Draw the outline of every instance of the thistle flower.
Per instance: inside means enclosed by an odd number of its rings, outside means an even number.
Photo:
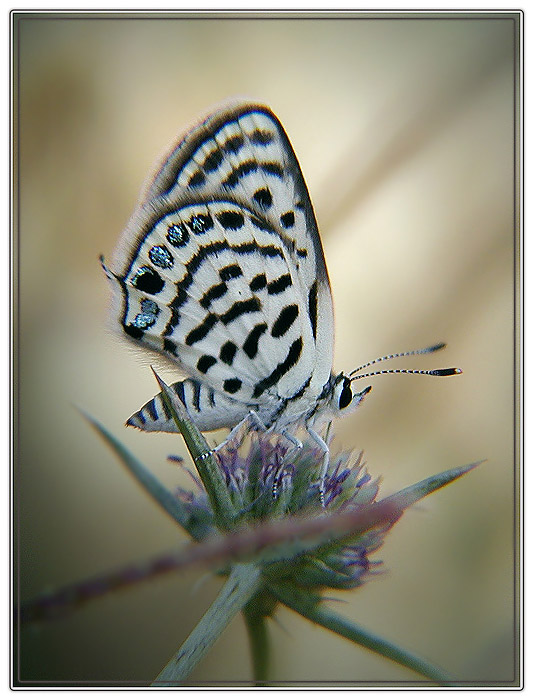
[[[217,453],[220,469],[232,501],[238,512],[235,525],[254,525],[274,519],[299,515],[309,519],[337,512],[357,512],[374,502],[378,493],[379,482],[368,474],[361,453],[342,452],[332,457],[321,497],[316,473],[321,463],[322,455],[314,443],[307,443],[299,450],[289,447],[282,437],[252,432],[241,445],[237,442],[226,446]],[[369,554],[380,547],[389,524],[386,528],[375,528],[358,536],[352,543],[338,542],[326,543],[315,552],[296,555],[292,559],[272,563],[265,568],[264,575],[270,579],[288,580],[297,585],[320,589],[326,587],[344,589],[356,587],[362,583],[364,578],[378,563],[369,561]],[[201,523],[214,534],[214,517],[207,494],[201,482],[190,472],[197,488],[193,491],[178,489],[175,493],[187,511],[191,522]]]

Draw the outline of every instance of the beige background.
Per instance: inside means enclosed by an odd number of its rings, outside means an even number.
[[[142,434],[124,427],[124,420],[156,391],[147,360],[107,331],[109,291],[97,258],[101,252],[109,258],[153,164],[181,129],[222,99],[241,94],[269,104],[283,121],[299,159],[316,209],[332,283],[336,314],[336,369],[349,370],[379,355],[446,341],[449,347],[438,355],[398,365],[418,367],[462,366],[464,374],[457,378],[378,377],[373,392],[357,413],[337,423],[337,444],[364,449],[371,474],[383,476],[383,495],[444,469],[486,458],[477,470],[412,509],[395,528],[375,558],[384,560],[385,573],[331,605],[367,628],[439,664],[461,681],[509,683],[513,680],[515,543],[514,289],[515,285],[514,140],[517,80],[515,23],[508,17],[302,19],[234,18],[62,18],[25,16],[15,29],[18,184],[15,218],[18,363],[17,531],[20,536],[20,586],[24,597],[151,555],[186,540],[127,474],[73,407],[76,403],[102,421],[170,486],[190,481],[165,455],[185,452],[180,437]],[[160,671],[215,596],[221,581],[210,578],[194,588],[203,571],[168,576],[92,603],[66,619],[27,630],[21,647],[22,679],[35,681],[148,682]],[[281,610],[272,628],[276,677],[286,682],[417,681],[419,677]],[[251,675],[244,625],[237,619],[193,675],[191,683],[246,681]]]

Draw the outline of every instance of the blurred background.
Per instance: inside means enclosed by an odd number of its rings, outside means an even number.
[[[130,18],[119,15],[27,15],[14,19],[17,193],[15,208],[17,382],[16,525],[20,592],[23,599],[171,548],[187,539],[141,490],[80,415],[77,405],[103,422],[169,486],[190,486],[190,478],[166,455],[186,453],[180,436],[141,433],[124,427],[124,421],[157,391],[149,361],[108,330],[110,291],[97,259],[101,252],[109,259],[152,166],[185,127],[223,99],[243,95],[270,105],[284,124],[301,164],[316,211],[333,289],[336,317],[336,369],[347,371],[380,355],[447,342],[440,354],[390,365],[426,368],[460,366],[465,374],[450,378],[383,376],[373,380],[373,392],[356,414],[336,423],[336,446],[364,449],[370,474],[381,475],[383,496],[434,473],[481,459],[487,460],[474,471],[406,513],[374,558],[383,560],[385,572],[331,605],[363,626],[445,668],[461,682],[509,685],[515,679],[517,515],[515,292],[517,283],[516,124],[518,111],[517,15],[403,17],[357,15],[322,18],[218,15]],[[222,582],[191,569],[94,601],[65,619],[25,629],[20,642],[19,678],[24,681],[93,684],[150,682],[171,657],[217,594]],[[272,627],[275,675],[281,682],[394,683],[420,681],[418,676],[312,625],[281,608]],[[191,684],[246,682],[252,675],[244,624],[237,618],[190,679]],[[166,369],[162,376],[170,383],[178,378]]]

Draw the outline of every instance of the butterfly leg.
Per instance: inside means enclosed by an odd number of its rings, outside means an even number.
[[[325,480],[329,466],[329,446],[319,434],[309,426],[307,426],[307,430],[310,436],[323,451],[323,459],[320,473],[319,490],[322,507],[325,507]]]
[[[285,438],[299,450],[303,449],[303,443],[297,438],[290,434],[287,430],[283,430],[281,433]]]
[[[294,449],[290,449],[285,455],[284,460],[286,462],[290,460],[297,452],[303,448],[303,443],[297,438],[291,434],[285,429],[281,431],[281,435],[286,438],[287,441],[291,443],[294,447]]]
[[[267,429],[263,422],[254,410],[250,410],[242,420],[233,427],[225,439],[212,449],[200,455],[198,459],[203,459],[219,451],[232,441],[239,432],[242,427],[246,424],[249,424],[251,428],[261,431],[266,431]]]

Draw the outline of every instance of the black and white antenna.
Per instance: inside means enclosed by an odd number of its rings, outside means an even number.
[[[358,374],[362,370],[375,364],[392,359],[409,356],[433,353],[444,348],[446,343],[438,343],[438,344],[422,349],[390,354],[376,359],[362,365],[354,370],[348,375],[351,381],[384,374],[417,374],[437,376],[449,376],[461,374],[462,370],[458,368],[448,368],[428,370],[408,369],[388,369]]]

